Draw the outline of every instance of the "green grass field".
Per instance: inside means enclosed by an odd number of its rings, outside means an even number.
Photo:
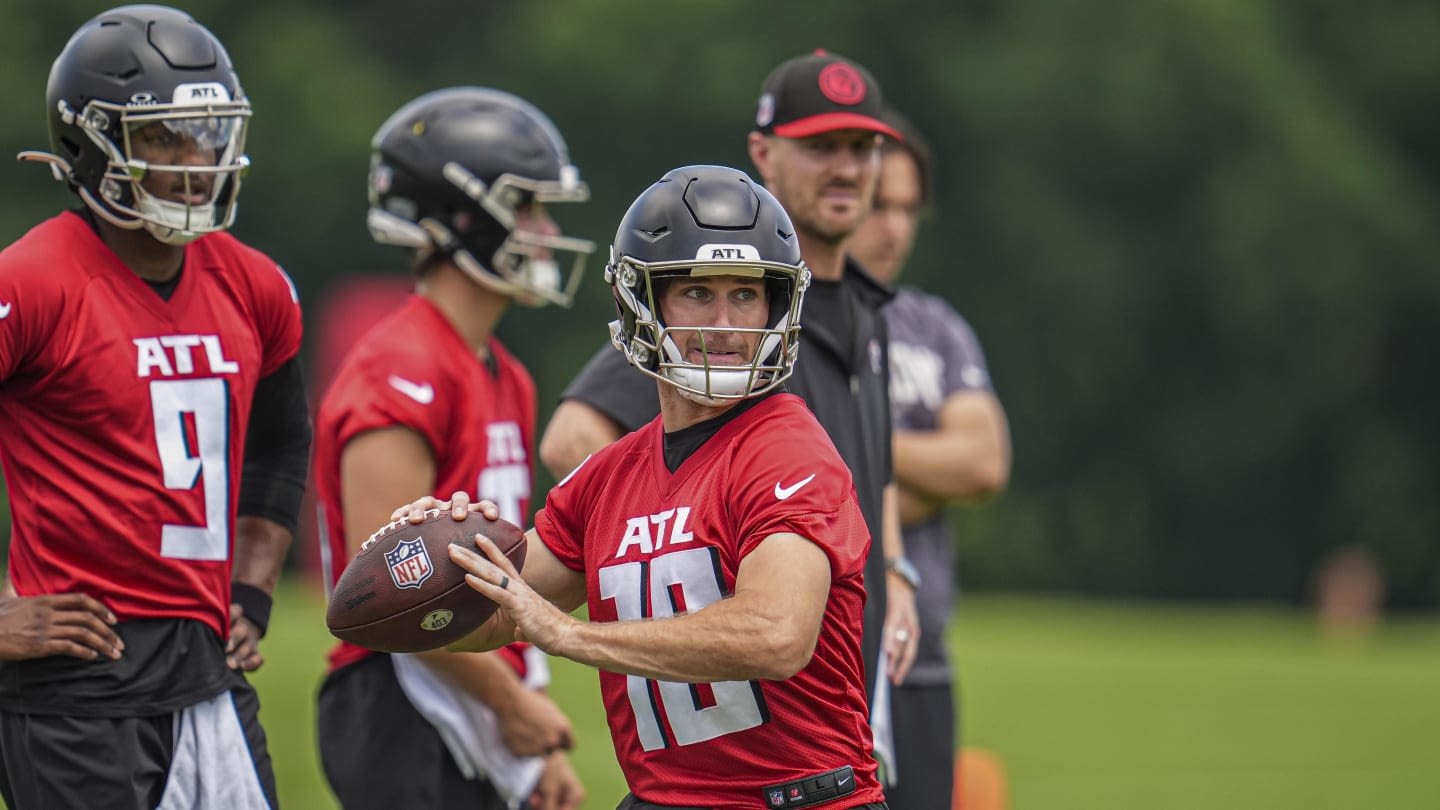
[[[1440,617],[1390,619],[1368,638],[1326,638],[1307,613],[1260,607],[1191,607],[1070,600],[971,596],[965,602],[953,634],[962,664],[966,743],[995,751],[1004,760],[1012,809],[1061,808],[1199,809],[1436,808],[1440,797]],[[321,810],[336,806],[317,769],[313,729],[313,700],[329,641],[321,620],[323,606],[319,593],[293,585],[282,590],[265,651],[269,662],[256,676],[286,810]],[[556,660],[553,692],[575,721],[580,744],[573,757],[594,808],[612,808],[625,791],[611,748],[593,671]]]
[[[1367,638],[1327,639],[1306,613],[1261,607],[1191,607],[1070,600],[970,596],[953,630],[963,667],[965,742],[994,751],[1003,759],[1013,809],[1187,810],[1204,808],[1429,810],[1440,805],[1440,617],[1391,618]],[[256,676],[285,810],[326,810],[337,807],[319,772],[313,729],[313,701],[329,644],[319,592],[290,583],[282,587],[264,651],[269,662]],[[612,809],[625,790],[611,750],[593,671],[556,660],[553,692],[575,722],[580,745],[573,755],[593,808]]]
[[[1308,614],[1264,608],[1193,607],[979,598],[966,601],[954,637],[962,654],[967,743],[996,750],[1006,760],[1013,808],[1148,808],[1384,809],[1440,808],[1440,619],[1390,619],[1368,638],[1325,637]]]

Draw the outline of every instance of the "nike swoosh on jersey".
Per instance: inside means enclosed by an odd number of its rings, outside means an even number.
[[[782,487],[781,483],[777,481],[774,492],[776,498],[780,500],[784,500],[789,498],[815,478],[817,474],[811,474],[810,476],[788,487]]]
[[[842,786],[846,784],[850,781],[851,776],[847,776],[836,780],[837,786]]]
[[[0,302],[0,320],[7,318],[11,312],[13,304],[9,302]]]
[[[388,379],[389,384],[399,392],[423,405],[429,405],[434,401],[435,393],[433,386],[429,383],[420,384],[392,374]]]

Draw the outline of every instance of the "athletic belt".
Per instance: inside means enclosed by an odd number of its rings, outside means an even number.
[[[762,788],[767,807],[783,810],[806,807],[826,802],[853,793],[856,789],[852,766],[844,766],[831,771]]]

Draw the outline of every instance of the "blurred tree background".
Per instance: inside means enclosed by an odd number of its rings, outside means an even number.
[[[666,170],[687,163],[723,163],[751,170],[743,147],[761,80],[779,60],[822,46],[864,62],[939,151],[938,200],[906,279],[946,296],[980,332],[1016,439],[1011,491],[988,506],[958,510],[965,586],[1160,597],[1302,601],[1317,561],[1341,545],[1368,548],[1385,571],[1392,607],[1440,605],[1440,382],[1428,357],[1440,344],[1440,8],[1433,0],[1054,0],[779,3],[751,0],[490,2],[341,0],[194,0],[184,6],[226,42],[255,108],[237,235],[274,256],[293,274],[312,317],[336,286],[358,275],[405,272],[404,255],[372,244],[364,228],[368,138],[393,109],[423,91],[461,83],[498,86],[533,100],[557,122],[594,194],[584,210],[557,212],[567,231],[601,243],[575,311],[513,311],[501,333],[537,376],[545,418],[566,382],[603,338],[613,310],[598,274],[613,229],[629,200]],[[45,146],[44,87],[50,64],[76,26],[111,4],[77,0],[0,0],[7,24],[0,28],[0,156]],[[73,201],[41,166],[0,161],[0,244]]]

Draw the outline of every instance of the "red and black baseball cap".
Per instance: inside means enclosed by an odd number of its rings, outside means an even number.
[[[899,132],[881,119],[883,104],[882,92],[874,77],[863,66],[819,48],[814,53],[790,59],[775,68],[764,81],[756,112],[756,131],[791,138],[801,138],[837,130],[858,129],[874,131],[898,140],[903,139]]]

